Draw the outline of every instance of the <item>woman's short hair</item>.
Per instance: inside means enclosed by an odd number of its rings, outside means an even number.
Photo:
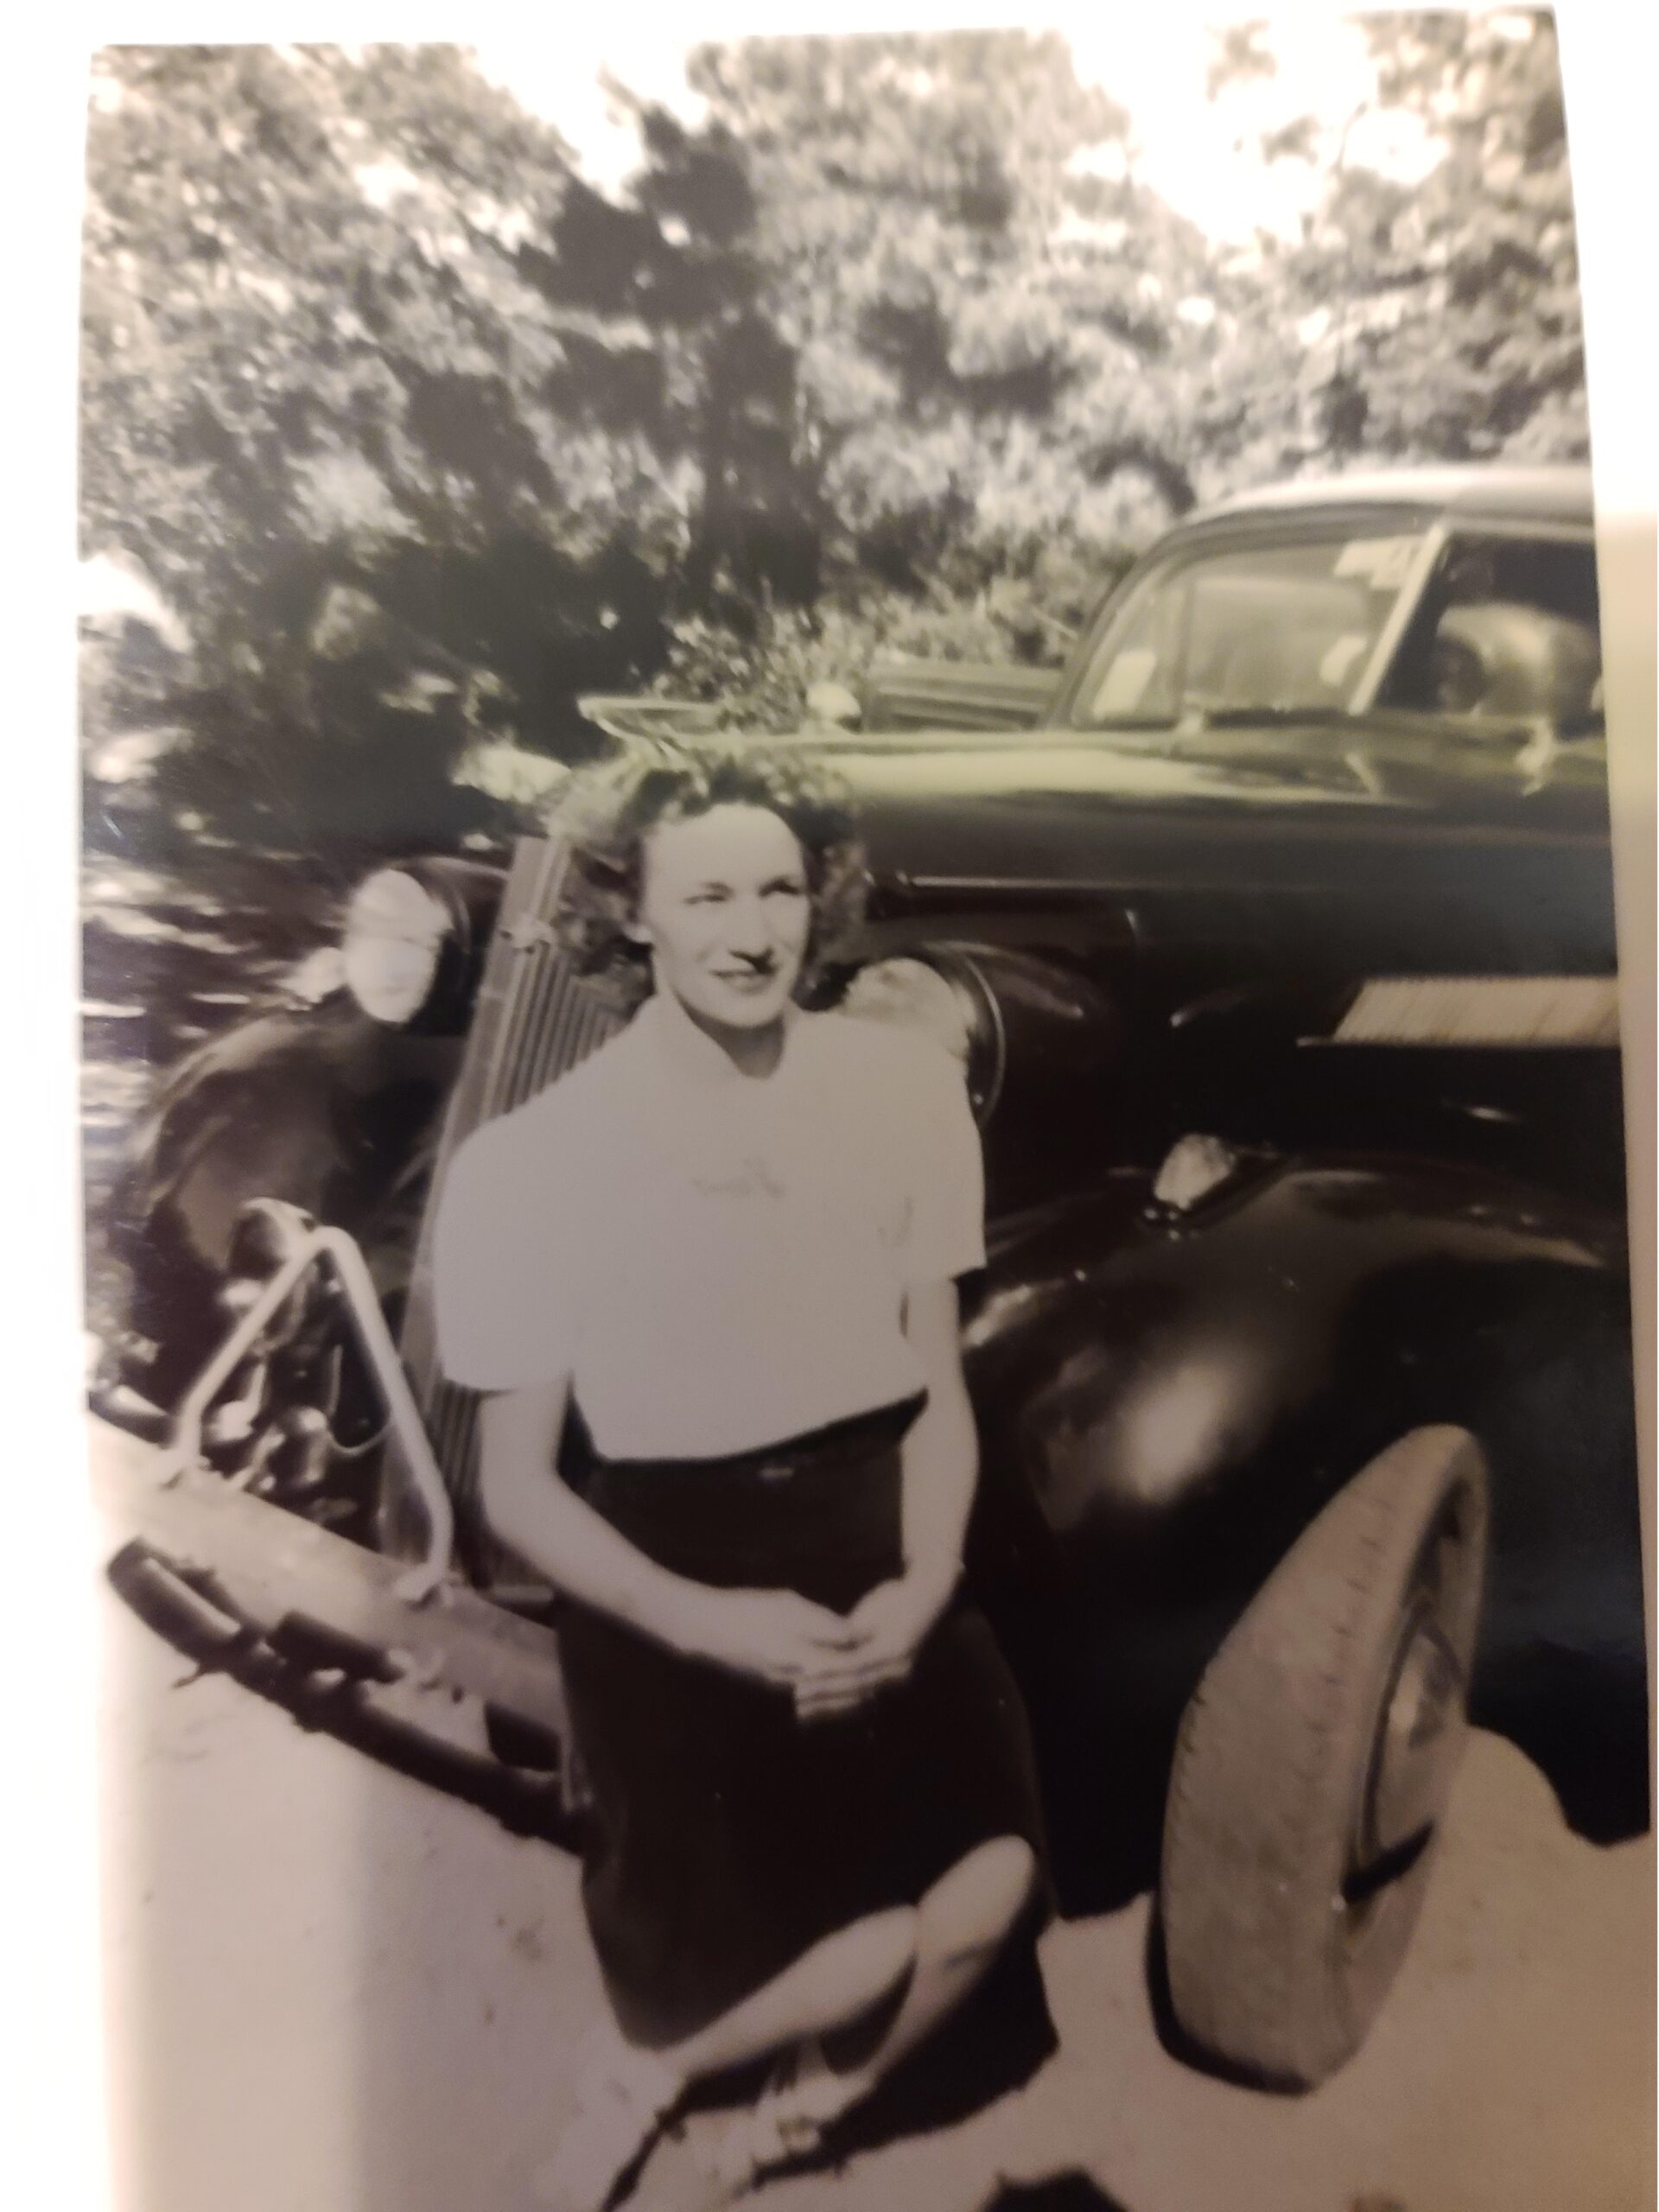
[[[553,924],[558,940],[576,971],[613,1004],[630,1009],[651,994],[649,950],[627,932],[639,913],[645,841],[656,828],[728,804],[760,808],[783,819],[801,846],[813,914],[802,986],[815,981],[821,962],[853,928],[862,914],[867,879],[850,794],[836,778],[812,760],[781,746],[710,740],[681,746],[656,741],[575,773],[558,794],[549,830],[567,843],[568,862]]]

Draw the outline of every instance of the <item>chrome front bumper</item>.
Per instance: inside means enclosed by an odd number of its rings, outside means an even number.
[[[407,1595],[407,1569],[195,1467],[182,1468],[166,1450],[94,1421],[93,1481],[99,1504],[122,1539],[106,1570],[115,1589],[142,1618],[202,1669],[225,1672],[289,1710],[302,1725],[325,1729],[454,1792],[474,1797],[514,1825],[537,1826],[561,1840],[579,1810],[556,1637],[550,1628],[507,1611],[469,1587],[448,1580],[416,1600]],[[521,1754],[501,1749],[503,1739],[528,1747]]]

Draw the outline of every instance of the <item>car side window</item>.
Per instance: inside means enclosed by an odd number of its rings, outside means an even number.
[[[1596,727],[1602,708],[1599,604],[1593,545],[1583,540],[1465,532],[1450,537],[1379,698],[1381,705],[1499,723],[1545,719],[1564,731]]]

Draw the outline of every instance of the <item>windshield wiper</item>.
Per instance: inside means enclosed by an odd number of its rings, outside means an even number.
[[[1294,727],[1348,719],[1349,709],[1341,706],[1309,705],[1291,707],[1185,708],[1179,715],[1123,716],[1092,720],[1078,727],[1094,734],[1109,734],[1112,733],[1200,734],[1208,730],[1255,726]]]
[[[1176,717],[1166,715],[1152,716],[1118,715],[1107,718],[1094,718],[1075,726],[1086,732],[1095,734],[1110,734],[1116,732],[1150,733],[1172,731],[1176,726]]]
[[[1337,704],[1318,705],[1311,704],[1291,706],[1268,705],[1192,709],[1180,719],[1196,729],[1227,728],[1254,726],[1291,727],[1347,719],[1349,709]]]

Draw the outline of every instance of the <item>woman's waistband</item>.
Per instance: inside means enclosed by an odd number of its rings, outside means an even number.
[[[766,1448],[715,1459],[597,1460],[585,1494],[590,1505],[659,1565],[702,1581],[731,1586],[793,1586],[827,1603],[851,1602],[873,1583],[900,1570],[902,1440],[925,1401],[919,1396],[842,1421]]]
[[[594,1470],[608,1477],[700,1479],[704,1477],[757,1477],[763,1480],[781,1481],[797,1473],[880,1455],[900,1443],[926,1403],[926,1392],[918,1392],[901,1401],[857,1414],[795,1436],[737,1453],[709,1458],[614,1459],[595,1452]]]

